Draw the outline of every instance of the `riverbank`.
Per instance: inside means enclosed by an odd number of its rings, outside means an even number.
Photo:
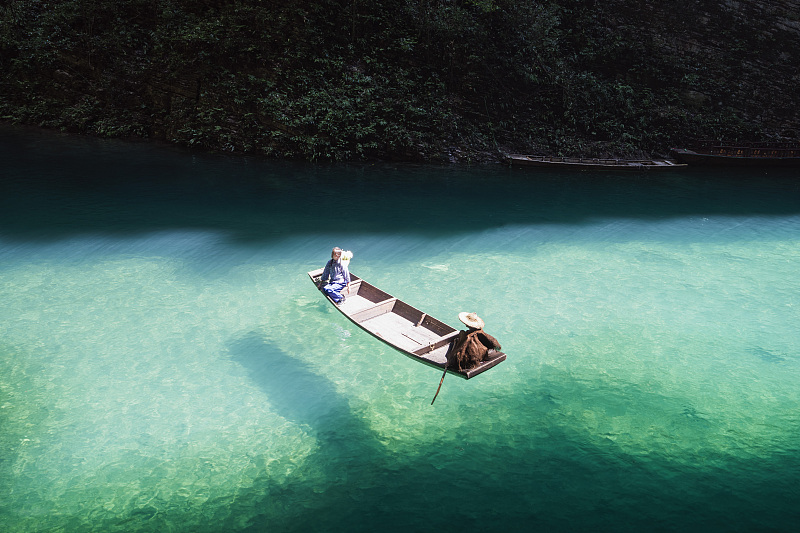
[[[535,153],[565,156],[642,158],[662,155],[694,138],[767,140],[799,137],[800,119],[793,92],[800,72],[800,33],[791,2],[710,2],[688,16],[675,17],[674,5],[646,5],[630,0],[585,4],[558,0],[545,4],[499,0],[430,3],[393,0],[345,4],[332,0],[264,6],[259,3],[200,0],[185,5],[102,0],[87,5],[55,2],[45,7],[29,0],[16,0],[0,9],[0,119],[94,136],[159,140],[200,150],[312,161],[388,160],[443,163],[500,161],[504,153]]]

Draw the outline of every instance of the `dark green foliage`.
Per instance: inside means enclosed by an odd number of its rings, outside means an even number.
[[[588,155],[628,155],[661,151],[694,137],[758,137],[798,128],[794,104],[798,35],[776,28],[776,16],[762,15],[755,24],[721,4],[675,1],[668,5],[616,0],[606,2],[479,0],[338,0],[283,2],[274,0],[9,0],[0,10],[0,118],[102,136],[154,137],[189,146],[290,158],[346,160],[372,158],[442,160],[495,158],[501,151],[532,151]],[[774,76],[768,89],[757,85],[765,71]],[[768,52],[778,45],[786,51],[779,60]],[[769,112],[775,101],[787,110]]]

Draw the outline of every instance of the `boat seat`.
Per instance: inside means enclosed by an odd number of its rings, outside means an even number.
[[[378,302],[371,306],[360,310],[350,315],[351,320],[357,323],[360,323],[380,315],[391,311],[397,299],[393,297],[389,299]]]
[[[412,352],[416,355],[424,355],[443,346],[448,345],[460,332],[457,330],[454,331],[429,342],[424,346]]]

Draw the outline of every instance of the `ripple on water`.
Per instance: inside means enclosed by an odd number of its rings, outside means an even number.
[[[671,217],[590,217],[594,198],[580,196],[575,204],[590,212],[560,214],[544,200],[577,185],[510,179],[518,205],[473,228],[445,222],[457,213],[437,214],[441,232],[404,225],[419,212],[393,211],[387,226],[371,227],[359,218],[332,230],[328,214],[304,207],[309,187],[281,199],[298,211],[294,225],[229,198],[226,213],[177,211],[173,224],[140,225],[137,232],[8,245],[0,258],[0,451],[0,523],[7,531],[112,530],[123,531],[310,530],[324,518],[329,529],[492,528],[499,515],[510,530],[537,524],[543,529],[615,529],[640,530],[655,523],[686,530],[699,523],[783,530],[797,515],[790,503],[800,470],[797,452],[799,348],[797,217],[683,213],[677,206]],[[448,376],[434,408],[429,405],[441,374],[400,356],[346,320],[314,291],[304,272],[322,265],[332,241],[355,251],[353,271],[456,327],[459,310],[478,311],[510,357],[494,370],[468,382]],[[479,510],[452,502],[454,486],[464,502],[483,502]],[[484,185],[480,174],[459,183],[468,189]],[[226,216],[256,224],[245,232]],[[270,223],[275,225],[261,241],[252,237]],[[640,197],[645,186],[624,182]]]

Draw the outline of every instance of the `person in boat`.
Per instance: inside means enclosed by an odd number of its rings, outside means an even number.
[[[467,326],[468,330],[460,332],[448,356],[448,366],[463,371],[473,368],[489,357],[490,350],[501,350],[501,345],[497,340],[483,330],[485,323],[477,314],[468,312],[461,312],[458,319]]]
[[[317,287],[330,297],[335,303],[340,304],[345,301],[345,296],[341,294],[342,290],[349,286],[350,282],[350,275],[348,267],[349,257],[346,261],[342,259],[342,249],[338,247],[334,247],[331,254],[331,258],[325,266]],[[349,254],[351,258],[353,254]]]

